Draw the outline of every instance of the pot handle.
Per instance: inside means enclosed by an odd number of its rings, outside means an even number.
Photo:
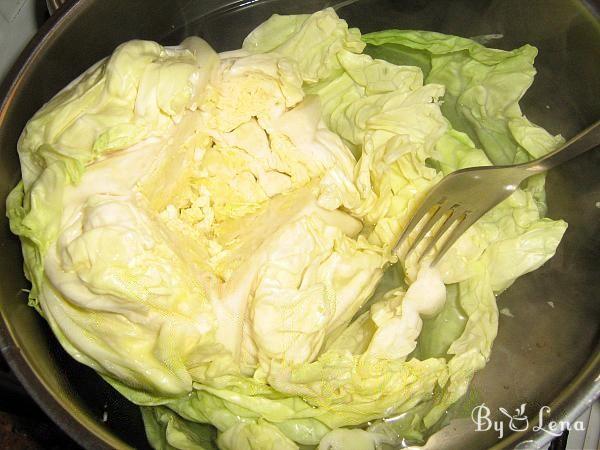
[[[51,15],[55,14],[58,9],[67,1],[65,0],[46,0],[47,7],[50,14]]]

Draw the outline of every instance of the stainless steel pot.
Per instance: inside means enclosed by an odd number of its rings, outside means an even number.
[[[567,219],[570,226],[555,258],[539,270],[519,280],[499,300],[500,307],[509,307],[514,317],[501,316],[499,333],[489,364],[474,380],[472,391],[494,411],[501,406],[510,411],[525,402],[531,425],[537,425],[540,407],[549,406],[551,413],[544,420],[572,420],[600,394],[600,355],[599,350],[600,294],[600,152],[595,150],[550,173],[547,184],[550,217]],[[16,147],[17,139],[28,118],[65,84],[120,43],[131,38],[154,39],[166,44],[176,43],[189,34],[198,34],[219,50],[234,49],[252,28],[274,13],[302,13],[337,4],[322,0],[195,0],[82,0],[69,3],[46,23],[21,56],[0,91],[0,216],[5,217],[4,198],[20,177]],[[488,0],[475,2],[467,0],[348,0],[336,5],[339,15],[365,32],[391,28],[427,29],[466,36],[502,34],[492,45],[510,49],[528,42],[539,48],[537,79],[521,103],[528,117],[555,133],[560,132],[567,138],[600,117],[600,78],[597,73],[600,56],[600,29],[596,4],[563,0]],[[113,391],[93,371],[72,361],[56,343],[44,321],[27,304],[21,289],[28,286],[23,276],[19,242],[11,233],[4,218],[0,232],[0,349],[27,389],[49,415],[85,448],[148,447],[138,410]],[[544,431],[511,433],[499,440],[495,430],[477,432],[469,417],[455,422],[432,437],[426,448],[470,449],[495,448],[535,448],[552,437]]]

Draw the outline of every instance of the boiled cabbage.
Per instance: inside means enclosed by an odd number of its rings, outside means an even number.
[[[71,83],[30,119],[18,143],[23,179],[6,200],[11,229],[22,239],[26,275],[32,284],[29,302],[43,315],[65,349],[77,360],[91,367],[131,401],[141,405],[148,438],[156,449],[221,448],[225,449],[364,448],[422,442],[452,404],[464,394],[474,373],[485,366],[498,328],[496,297],[521,275],[539,267],[554,254],[567,225],[544,217],[543,177],[532,181],[484,216],[451,249],[436,268],[416,265],[410,257],[399,266],[390,249],[422,198],[446,174],[465,167],[522,162],[547,153],[563,141],[525,119],[517,103],[533,80],[535,48],[528,46],[509,52],[489,49],[467,39],[426,32],[392,30],[364,35],[328,9],[310,15],[274,16],[250,33],[239,50],[218,54],[203,40],[192,36],[174,48],[147,41],[128,41]]]

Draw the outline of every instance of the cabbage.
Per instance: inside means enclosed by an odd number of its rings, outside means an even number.
[[[510,51],[490,49],[472,40],[433,32],[391,30],[367,34],[363,40],[369,44],[372,56],[390,60],[398,65],[409,61],[408,55],[417,52],[426,71],[427,83],[442,83],[446,88],[442,110],[455,129],[468,133],[470,138],[483,149],[494,164],[513,164],[540,157],[559,146],[563,141],[560,136],[553,136],[524,117],[518,103],[533,82],[535,71],[533,62],[538,50],[529,45]]]
[[[43,107],[27,124],[18,145],[23,178],[6,201],[12,231],[22,239],[26,275],[32,284],[29,302],[44,316],[62,345],[75,359],[91,367],[130,400],[141,406],[148,439],[156,449],[367,448],[423,442],[488,360],[499,322],[495,297],[520,276],[539,267],[554,254],[567,224],[545,218],[543,177],[536,177],[483,217],[460,238],[435,269],[417,265],[411,257],[398,266],[390,248],[422,198],[444,175],[465,167],[521,162],[545,154],[563,141],[525,119],[517,103],[533,80],[535,49],[529,46],[510,52],[488,49],[467,39],[426,32],[391,30],[362,36],[328,8],[312,15],[274,16],[249,34],[240,50],[217,54],[200,38],[190,38],[173,48],[146,41],[129,41],[80,76]]]
[[[347,23],[336,15],[333,9],[328,8],[310,15],[281,16],[276,14],[251,32],[244,41],[242,48],[251,53],[275,53],[289,58],[295,61],[304,81],[309,82],[315,82],[329,77],[340,70],[340,63],[337,55],[343,50],[359,53],[364,49],[365,44],[361,39],[360,31],[355,28],[348,28]]]

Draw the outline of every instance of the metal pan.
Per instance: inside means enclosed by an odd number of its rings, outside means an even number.
[[[510,411],[525,402],[531,426],[538,424],[538,411],[543,405],[551,408],[548,420],[572,420],[598,396],[600,379],[599,331],[600,327],[600,275],[600,152],[593,151],[550,173],[547,184],[550,217],[567,219],[570,227],[556,257],[539,270],[519,280],[499,298],[500,307],[509,307],[514,317],[501,316],[499,333],[489,365],[474,378],[473,391],[495,412],[500,405]],[[309,12],[335,4],[324,0],[293,1],[283,0],[236,1],[202,0],[82,0],[68,2],[45,24],[20,57],[0,90],[0,201],[0,216],[5,217],[4,198],[20,178],[16,146],[19,134],[33,113],[73,78],[125,40],[136,38],[157,40],[170,45],[193,33],[202,36],[218,50],[234,49],[253,27],[273,14]],[[567,138],[600,117],[600,79],[597,75],[600,47],[597,4],[562,0],[488,0],[476,2],[465,0],[368,0],[350,1],[337,5],[339,15],[365,32],[389,28],[427,29],[466,36],[501,34],[505,36],[492,44],[503,49],[529,43],[539,47],[538,77],[521,104],[528,117],[553,132],[561,132]],[[60,348],[43,321],[27,304],[21,289],[26,288],[18,239],[11,234],[5,218],[0,229],[0,349],[26,388],[52,419],[85,448],[148,448],[138,410],[109,388],[94,372],[72,361]],[[552,438],[548,433],[528,431],[506,434],[501,441],[494,430],[477,432],[469,418],[454,423],[432,437],[427,447],[436,449],[533,448]]]

